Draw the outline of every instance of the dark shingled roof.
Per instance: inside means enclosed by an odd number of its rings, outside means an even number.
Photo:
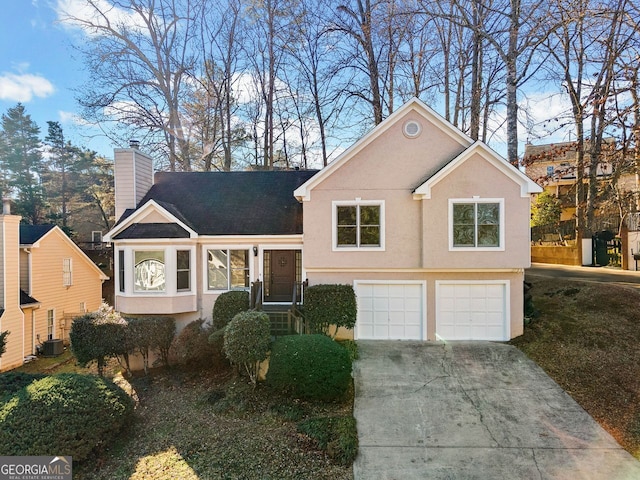
[[[157,238],[189,238],[189,233],[179,225],[175,223],[142,223],[138,224],[132,224],[113,238],[116,239],[134,239]]]
[[[27,294],[24,290],[20,289],[20,305],[23,306],[41,303],[35,299]]]
[[[20,245],[31,245],[35,243],[43,237],[43,236],[56,226],[54,225],[29,225],[21,224],[19,227]]]
[[[150,200],[154,200],[200,235],[275,235],[302,234],[302,206],[293,195],[294,190],[316,174],[316,170],[294,171],[205,172],[160,172],[155,174],[153,186],[139,204],[138,209]],[[121,220],[127,217],[129,212],[125,212]]]

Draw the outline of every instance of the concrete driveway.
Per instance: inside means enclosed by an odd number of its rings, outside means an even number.
[[[598,479],[615,480],[640,479],[640,463],[624,450],[595,421],[534,363],[514,347],[505,344],[485,342],[430,343],[389,341],[358,341],[360,358],[354,365],[355,391],[355,411],[360,445],[354,468],[355,480],[468,479],[494,480],[499,479]]]

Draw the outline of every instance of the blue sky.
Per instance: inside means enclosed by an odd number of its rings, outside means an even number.
[[[77,145],[92,149],[107,157],[112,158],[113,144],[96,130],[78,123],[73,119],[78,110],[72,89],[80,87],[86,77],[81,59],[72,47],[72,42],[79,33],[65,28],[56,22],[55,0],[4,0],[2,4],[2,13],[0,17],[0,113],[4,113],[19,102],[23,103],[27,112],[40,127],[42,139],[47,135],[47,121],[59,121],[63,127],[66,138]]]

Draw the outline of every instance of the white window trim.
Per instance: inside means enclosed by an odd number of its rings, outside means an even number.
[[[358,198],[354,200],[348,200],[332,201],[332,250],[338,252],[351,252],[356,251],[360,252],[375,251],[385,251],[385,200],[362,200]],[[338,246],[337,241],[337,206],[380,206],[380,246]]]
[[[52,315],[51,340],[56,339],[56,332],[55,334],[56,328],[56,314],[55,309],[50,309],[48,310],[47,311],[47,323],[46,340],[49,340],[49,312],[52,312]]]
[[[138,295],[166,295],[168,291],[169,275],[170,269],[168,264],[169,260],[167,249],[149,247],[151,248],[136,248],[132,249],[131,281],[132,289],[132,293]],[[136,254],[138,252],[148,252],[152,253],[161,252],[163,256],[164,276],[164,290],[136,290],[135,282]],[[126,277],[126,270],[125,275]]]
[[[208,250],[247,250],[249,255],[248,265],[249,263],[249,281],[250,279],[249,292],[251,287],[251,279],[254,278],[254,262],[253,244],[244,244],[232,245],[234,244],[214,245],[209,244],[202,247],[202,256],[203,274],[202,278],[203,284],[203,294],[213,294],[218,295],[223,292],[232,291],[227,289],[209,289],[208,282]]]
[[[62,268],[63,270],[63,287],[69,287],[73,285],[73,269],[72,258],[62,258],[63,264]]]
[[[449,199],[448,204],[448,235],[449,251],[472,251],[476,252],[481,251],[505,251],[505,217],[504,198],[485,198],[473,197],[471,198],[459,198]],[[454,204],[462,204],[464,203],[470,204],[489,203],[498,203],[500,211],[499,216],[499,229],[500,241],[498,246],[494,247],[473,247],[463,246],[465,247],[454,246],[453,235],[453,208]]]

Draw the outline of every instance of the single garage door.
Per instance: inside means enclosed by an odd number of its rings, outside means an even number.
[[[445,340],[486,340],[501,341],[510,339],[507,322],[507,290],[508,282],[444,282],[436,282],[436,335]]]
[[[389,282],[391,283],[358,281],[355,284],[358,306],[358,314],[356,326],[356,335],[358,339],[387,339],[420,340],[424,339],[424,305],[425,287],[424,282]]]

